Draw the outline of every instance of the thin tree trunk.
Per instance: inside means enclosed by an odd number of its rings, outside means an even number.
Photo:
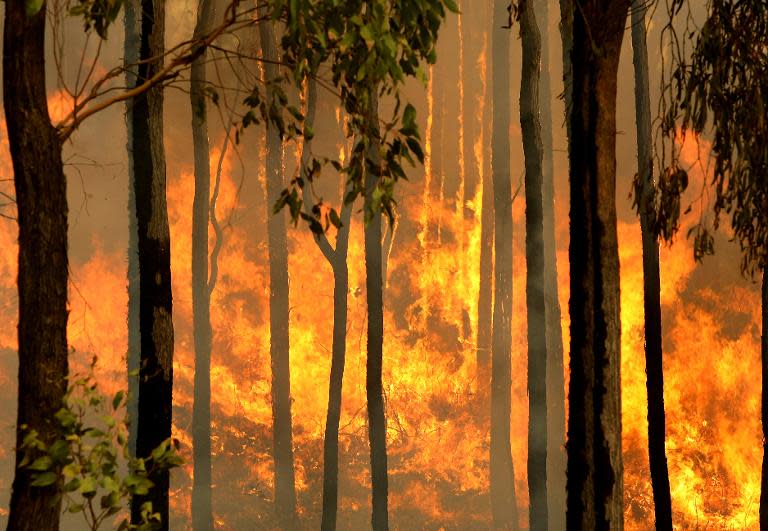
[[[491,155],[494,195],[495,239],[495,294],[493,308],[491,390],[490,488],[493,522],[495,529],[517,529],[519,524],[516,502],[514,469],[511,452],[510,427],[511,405],[511,342],[513,251],[512,214],[512,195],[510,173],[510,109],[509,30],[503,27],[507,22],[507,0],[496,0],[494,4],[492,65],[493,71],[493,122]]]
[[[133,102],[129,98],[126,102],[127,156],[128,160],[128,212],[127,287],[128,295],[127,318],[128,340],[126,360],[128,377],[127,417],[130,423],[128,442],[129,450],[135,457],[138,420],[138,397],[140,357],[140,342],[139,310],[140,292],[138,253],[138,229],[136,215],[133,134]],[[137,66],[139,58],[140,38],[137,27],[139,22],[135,4],[136,0],[127,0],[124,5],[124,23],[125,27],[124,46],[124,63],[126,70],[126,87],[136,86]]]
[[[635,75],[635,95],[638,151],[638,173],[641,186],[639,196],[643,260],[644,292],[645,345],[648,403],[648,433],[650,470],[655,510],[655,524],[658,531],[672,530],[672,517],[670,487],[665,448],[665,423],[660,285],[659,250],[658,241],[651,226],[652,177],[653,173],[651,117],[645,18],[646,7],[643,0],[634,0],[632,10],[632,31],[633,59]]]
[[[574,0],[559,0],[560,10],[560,23],[559,27],[560,31],[562,46],[563,68],[563,79],[564,87],[563,98],[565,105],[565,121],[568,143],[569,147],[571,143],[571,121],[570,114],[573,104],[573,77],[572,58],[571,56],[573,49]]]
[[[46,487],[32,487],[30,470],[18,468],[26,450],[19,449],[28,429],[36,430],[43,441],[50,444],[56,437],[57,431],[51,419],[62,406],[67,384],[68,367],[66,330],[68,273],[66,180],[61,159],[61,144],[49,117],[46,97],[44,47],[46,7],[44,2],[38,14],[27,16],[25,0],[7,0],[5,6],[3,55],[3,97],[10,151],[13,165],[19,233],[18,278],[19,302],[18,345],[19,368],[16,440],[16,466],[11,495],[8,527],[10,531],[58,531],[61,502],[57,495],[61,486],[58,482]]]
[[[761,415],[763,438],[763,455],[761,479],[761,492],[759,512],[760,526],[761,531],[768,531],[768,269],[764,265],[762,273],[761,305],[762,317],[761,355],[762,395],[762,408]]]
[[[535,5],[541,36],[541,56],[540,101],[542,133],[543,157],[542,203],[543,207],[544,285],[546,324],[547,372],[546,376],[547,410],[547,471],[548,527],[554,531],[564,531],[566,507],[565,476],[566,465],[565,452],[565,389],[561,311],[558,295],[557,246],[555,231],[555,204],[554,189],[552,97],[550,67],[549,0],[536,0]]]
[[[351,222],[352,204],[343,204],[340,215],[341,226],[338,230],[334,249],[325,234],[315,235],[315,240],[322,253],[332,267],[334,278],[333,307],[333,336],[328,405],[324,437],[323,456],[323,484],[321,530],[332,531],[336,529],[338,505],[338,475],[339,449],[338,441],[342,399],[343,380],[346,356],[346,335],[348,302],[347,298],[349,287],[347,259],[349,235]],[[306,121],[308,125],[313,125],[315,120],[317,93],[316,81],[311,78],[308,82]],[[302,151],[302,174],[306,174],[306,169],[310,162],[311,140],[305,140]],[[311,205],[305,201],[305,206],[309,211]],[[346,196],[344,192],[342,199]]]
[[[461,149],[464,165],[463,211],[464,219],[471,220],[475,218],[478,206],[472,203],[475,199],[479,182],[480,168],[480,162],[475,152],[475,142],[481,135],[483,117],[478,111],[480,100],[484,95],[480,80],[481,76],[479,61],[482,45],[482,39],[476,37],[474,32],[481,31],[476,21],[483,19],[477,13],[480,7],[467,0],[463,0],[462,7],[461,21],[462,25],[462,37],[463,109],[464,113],[463,122],[464,131]]]
[[[547,327],[545,305],[544,277],[543,192],[543,150],[539,112],[539,75],[541,52],[541,39],[532,0],[522,0],[520,7],[520,32],[523,58],[522,64],[520,103],[520,116],[525,162],[526,228],[526,254],[527,276],[526,290],[528,346],[528,387],[529,409],[528,450],[529,522],[530,530],[548,530],[547,493]]]
[[[386,440],[386,423],[383,396],[382,376],[383,354],[383,286],[382,263],[382,215],[379,211],[374,213],[366,225],[364,235],[367,305],[368,318],[367,335],[366,387],[371,463],[372,491],[372,526],[374,531],[388,531],[388,486]],[[377,168],[379,159],[378,144],[374,141],[369,148],[368,163],[366,170],[366,189],[364,210],[367,214],[372,208],[372,195],[378,183],[379,177],[370,167]],[[376,87],[370,87],[370,100],[366,125],[371,133],[378,139],[378,96]]]
[[[272,209],[284,187],[282,144],[279,131],[271,124],[267,124],[267,150],[266,169],[268,242],[270,274],[270,345],[272,380],[273,448],[275,482],[275,510],[284,528],[291,529],[296,525],[296,504],[290,386],[289,341],[289,287],[287,237],[285,213],[272,214]],[[271,19],[259,23],[260,42],[263,56],[266,60],[264,66],[265,76],[268,81],[277,79],[279,72],[276,64],[279,59],[276,40]],[[268,84],[267,95],[270,102],[274,96]]]
[[[165,158],[163,142],[163,87],[158,85],[133,100],[133,165],[138,233],[138,245],[140,277],[140,323],[141,343],[137,443],[136,456],[147,458],[153,449],[171,436],[174,333],[172,319],[171,257],[170,236],[167,212]],[[163,56],[164,47],[165,0],[141,0],[140,60]],[[169,471],[156,471],[149,474],[154,486],[146,496],[134,496],[131,503],[132,521],[137,524],[141,519],[141,507],[144,502],[151,502],[153,511],[160,513],[162,530],[169,528]],[[140,63],[138,70],[138,83],[148,79],[162,66],[162,59]]]
[[[486,157],[482,171],[481,229],[480,240],[479,289],[477,314],[478,318],[477,333],[477,375],[479,396],[484,396],[489,383],[491,350],[493,286],[494,258],[493,253],[494,231],[493,200],[493,185],[490,168],[490,157]],[[485,83],[483,96],[484,102],[484,115],[480,125],[483,137],[483,150],[488,154],[488,123],[492,122],[493,110],[493,102],[489,88],[492,74],[488,60],[491,48],[491,40],[486,33],[486,42]]]
[[[213,529],[212,497],[211,432],[211,382],[210,377],[212,338],[212,330],[210,316],[210,294],[208,282],[209,267],[208,231],[210,216],[210,163],[206,97],[205,92],[207,78],[206,67],[207,54],[204,50],[192,63],[190,77],[190,96],[192,112],[192,129],[194,157],[195,190],[193,203],[192,224],[192,295],[195,362],[193,409],[192,416],[193,460],[192,524],[194,531],[209,531]],[[197,38],[208,32],[213,22],[214,8],[212,0],[200,0],[193,38]]]
[[[571,236],[570,251],[571,273],[571,342],[568,439],[567,526],[569,530],[621,530],[623,526],[622,496],[623,492],[621,438],[619,269],[615,192],[616,98],[617,73],[625,22],[630,0],[593,1],[583,2],[574,14],[572,61],[573,80],[570,155],[571,201]]]

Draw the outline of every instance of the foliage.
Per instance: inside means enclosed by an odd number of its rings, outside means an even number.
[[[377,179],[365,217],[368,222],[376,211],[384,211],[392,221],[394,217],[394,186],[399,179],[406,179],[403,161],[413,165],[424,158],[414,106],[401,103],[400,89],[409,76],[425,81],[422,62],[434,63],[436,59],[435,47],[440,26],[448,11],[459,12],[454,0],[352,0],[341,2],[337,0],[270,0],[271,18],[285,22],[281,45],[283,54],[282,61],[288,71],[281,79],[300,89],[309,77],[319,78],[321,65],[330,71],[330,80],[320,79],[319,85],[337,95],[349,118],[347,136],[355,139],[350,158],[345,162],[314,156],[303,172],[294,177],[276,204],[275,211],[288,207],[294,220],[305,219],[314,232],[322,232],[331,224],[340,226],[340,218],[335,209],[322,209],[322,198],[307,215],[300,190],[311,183],[328,163],[347,177],[348,192],[343,202],[350,203],[365,192],[365,172],[371,172]],[[395,103],[391,118],[380,123],[372,124],[372,95],[391,97]],[[265,105],[256,93],[245,101],[253,107],[255,102],[262,107],[262,114],[275,118],[277,104],[286,105],[287,98],[277,90],[277,100],[269,103],[269,112],[264,112]],[[292,118],[302,123],[304,117],[297,109],[286,106]],[[300,133],[310,138],[314,132],[305,123]]]
[[[768,265],[768,142],[768,120],[766,110],[768,99],[768,3],[738,0],[709,0],[707,20],[697,35],[691,57],[687,59],[678,49],[675,53],[671,79],[664,92],[667,106],[662,117],[662,130],[672,145],[672,162],[662,180],[681,171],[674,150],[679,126],[683,133],[712,134],[713,176],[710,185],[714,190],[714,230],[718,228],[720,217],[724,214],[729,215],[734,236],[743,251],[742,272],[750,275]],[[701,221],[688,232],[696,235],[694,247],[697,259],[714,251],[713,240],[708,227]],[[677,200],[677,209],[667,213],[666,224],[676,228],[680,194],[684,188],[672,186],[661,194],[661,203],[673,206]],[[673,0],[670,9],[670,17],[676,16],[682,9],[685,0]],[[692,38],[694,32],[686,30],[686,37]]]
[[[94,358],[90,373],[71,381],[63,406],[54,416],[60,437],[48,444],[39,438],[37,431],[23,426],[26,431],[21,448],[26,452],[20,466],[32,473],[32,486],[38,487],[57,486],[64,501],[64,510],[71,513],[81,513],[89,530],[97,530],[109,518],[121,512],[133,495],[146,495],[154,485],[148,476],[155,470],[174,468],[184,463],[171,440],[167,440],[152,451],[148,459],[131,457],[128,445],[128,420],[119,420],[127,403],[125,391],[118,391],[110,402],[100,393],[93,374]],[[160,527],[160,515],[152,510],[151,501],[142,506],[142,520],[140,524],[131,524],[127,516],[121,519],[117,530],[149,531]]]

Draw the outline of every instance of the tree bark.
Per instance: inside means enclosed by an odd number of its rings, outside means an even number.
[[[128,163],[128,212],[127,287],[128,295],[127,318],[128,340],[126,357],[128,380],[127,415],[129,422],[128,446],[132,455],[136,456],[136,444],[138,421],[138,396],[141,341],[140,337],[139,314],[140,288],[138,254],[138,229],[136,215],[133,133],[133,102],[129,98],[126,102],[126,144]],[[137,27],[139,22],[136,7],[135,0],[127,0],[124,4],[124,64],[126,71],[126,87],[136,87],[137,65],[139,58],[140,38]]]
[[[273,452],[275,480],[275,510],[284,529],[292,529],[296,524],[296,502],[291,409],[289,351],[289,284],[286,222],[284,213],[272,214],[272,209],[284,187],[282,143],[280,133],[274,125],[267,123],[266,186],[267,190],[267,222],[270,277],[270,348],[272,376]],[[267,83],[267,98],[270,103],[275,96],[268,83],[279,76],[277,64],[279,58],[272,20],[266,20],[259,23],[259,30],[262,53],[265,59],[264,70]]]
[[[16,466],[11,495],[8,527],[10,531],[58,531],[61,501],[56,497],[61,486],[59,482],[47,487],[33,487],[30,470],[18,468],[26,450],[19,449],[28,429],[36,430],[44,442],[51,443],[59,434],[52,417],[62,406],[67,384],[68,367],[66,330],[68,313],[67,306],[68,263],[66,179],[63,170],[60,141],[49,117],[46,96],[44,46],[46,7],[44,2],[38,14],[27,16],[25,0],[7,0],[5,8],[3,56],[3,97],[10,151],[13,165],[19,233],[18,278],[19,302],[18,344],[19,368],[16,440]]]
[[[139,312],[141,351],[139,381],[139,404],[136,451],[138,457],[148,457],[153,449],[171,436],[174,332],[172,320],[171,255],[169,226],[167,213],[165,157],[163,141],[163,87],[158,85],[133,100],[133,166],[138,235],[138,246],[140,295]],[[165,0],[141,0],[140,59],[144,61],[162,56],[164,49]],[[166,531],[169,526],[169,471],[153,471],[150,478],[155,485],[146,496],[134,496],[131,502],[132,522],[139,523],[141,519],[141,507],[144,502],[151,502],[153,510],[161,514],[161,528]],[[162,67],[162,58],[140,63],[138,70],[138,84],[150,78]]]
[[[492,166],[495,227],[495,294],[493,306],[491,389],[490,489],[493,524],[496,529],[517,529],[519,524],[516,502],[514,469],[511,452],[510,429],[511,401],[511,337],[513,258],[512,195],[510,173],[510,107],[509,30],[503,27],[507,22],[507,0],[496,0],[494,4],[492,65],[493,73],[493,119],[491,161]]]
[[[619,265],[615,200],[616,87],[618,66],[626,18],[630,0],[592,0],[582,2],[573,19],[573,48],[571,53],[573,78],[570,155],[571,203],[571,238],[570,251],[571,273],[571,345],[568,436],[567,529],[611,530],[623,528],[622,496],[623,492],[621,440]]]
[[[763,438],[763,455],[761,477],[761,492],[759,512],[760,527],[761,531],[768,531],[768,269],[764,265],[762,273],[761,308],[762,314],[761,357],[762,393],[762,402],[761,415]]]
[[[332,354],[330,376],[328,405],[324,438],[323,455],[323,483],[321,529],[325,531],[335,531],[337,522],[338,500],[338,441],[342,399],[343,380],[346,356],[346,337],[349,284],[347,258],[352,209],[352,204],[343,204],[340,215],[341,225],[337,233],[335,249],[330,243],[325,234],[315,235],[316,244],[332,268],[334,277]],[[313,126],[315,119],[317,95],[316,79],[309,79],[308,83],[307,98],[306,123]],[[306,169],[310,162],[311,140],[304,139],[302,153],[302,175],[306,174]],[[309,202],[305,201],[306,210],[311,210]],[[346,195],[346,191],[342,196],[342,202]]]
[[[372,489],[372,526],[374,531],[388,531],[388,486],[386,440],[386,423],[383,396],[382,374],[383,356],[383,286],[382,263],[382,212],[376,211],[366,225],[364,235],[367,305],[368,318],[367,333],[366,387],[371,465]],[[372,140],[367,156],[365,205],[364,210],[367,214],[372,208],[372,195],[378,183],[379,146],[377,140]],[[366,125],[372,138],[378,139],[378,96],[376,87],[370,87],[370,100]]]
[[[565,455],[565,389],[561,311],[558,295],[557,248],[555,229],[555,211],[553,149],[553,124],[551,104],[552,98],[549,46],[549,0],[538,0],[535,4],[541,35],[541,56],[540,99],[542,142],[543,147],[542,184],[544,267],[544,294],[545,298],[547,363],[546,370],[547,415],[547,471],[548,527],[554,531],[563,531],[565,527],[566,504],[565,481],[566,460]]]
[[[520,103],[520,115],[525,163],[526,229],[526,254],[527,276],[526,291],[528,347],[528,387],[529,409],[528,450],[529,528],[533,530],[548,530],[547,485],[547,327],[545,305],[544,275],[543,194],[543,149],[539,111],[539,74],[541,59],[541,39],[532,0],[522,0],[520,4],[520,32],[522,47],[522,65]]]
[[[645,346],[648,404],[648,433],[650,470],[655,510],[655,526],[659,531],[672,529],[672,517],[670,487],[665,448],[665,423],[661,307],[660,296],[660,270],[658,241],[651,225],[653,173],[652,138],[645,12],[647,8],[642,0],[634,0],[631,17],[634,72],[638,154],[638,177],[640,182],[639,197],[643,260],[644,293]]]
[[[210,376],[212,341],[212,330],[210,316],[209,263],[208,230],[210,218],[210,156],[205,89],[207,80],[206,68],[207,52],[203,51],[192,63],[190,77],[190,97],[192,112],[192,129],[194,156],[195,191],[193,203],[192,224],[192,295],[195,360],[194,390],[192,420],[193,460],[192,524],[194,531],[209,531],[213,529],[212,497],[211,432],[211,383]],[[212,0],[201,0],[198,9],[197,20],[193,36],[196,39],[208,32],[213,22],[214,8]]]

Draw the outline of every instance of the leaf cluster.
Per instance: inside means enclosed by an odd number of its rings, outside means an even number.
[[[662,119],[662,130],[674,145],[679,126],[684,134],[689,131],[698,135],[711,133],[714,170],[710,185],[714,192],[714,230],[718,227],[722,215],[729,216],[735,240],[739,242],[743,254],[742,272],[749,275],[768,266],[768,137],[768,116],[765,111],[768,98],[768,3],[761,1],[727,0],[709,0],[707,20],[696,37],[694,48],[690,58],[679,58],[671,76],[671,86],[667,93],[671,103]],[[714,251],[713,240],[708,228],[700,223],[688,232],[697,236],[694,248],[698,258]],[[679,213],[679,196],[682,191],[674,188],[661,193],[661,203],[674,206],[677,200]],[[683,170],[675,163],[662,179]],[[683,0],[675,0],[673,15],[680,11]]]
[[[287,70],[282,79],[300,90],[308,78],[320,78],[321,71],[329,71],[329,79],[322,79],[321,85],[336,95],[348,117],[346,135],[354,140],[350,158],[344,162],[316,156],[290,183],[275,205],[275,211],[288,207],[294,221],[304,219],[315,233],[339,223],[338,211],[322,208],[322,200],[307,212],[303,207],[303,195],[298,190],[311,183],[329,163],[347,179],[345,202],[350,203],[365,193],[365,176],[368,172],[376,177],[376,186],[371,192],[365,219],[370,220],[375,212],[382,211],[392,220],[394,216],[394,187],[398,180],[406,178],[404,163],[423,163],[424,156],[414,106],[401,102],[400,89],[409,76],[425,81],[423,63],[435,63],[435,48],[440,26],[448,11],[459,12],[454,0],[269,0],[272,18],[285,24],[281,42],[282,62]],[[396,102],[391,117],[381,121],[375,109],[378,97],[389,96]],[[292,130],[310,138],[314,134],[309,123]],[[291,117],[299,124],[305,120],[302,113],[290,111]],[[274,113],[267,113],[271,121],[275,121]]]
[[[35,430],[23,427],[26,431],[21,447],[25,454],[19,465],[31,473],[33,487],[55,486],[59,492],[56,501],[63,500],[65,512],[82,514],[89,530],[97,530],[111,517],[123,512],[133,495],[147,495],[154,485],[149,476],[152,472],[180,466],[183,462],[171,440],[166,440],[153,450],[147,459],[132,457],[128,444],[128,424],[124,413],[127,403],[126,392],[118,391],[110,401],[99,391],[93,373],[93,364],[89,374],[71,380],[62,408],[55,415],[55,424],[58,437],[46,444]],[[127,515],[116,525],[119,530],[149,531],[160,528],[160,515],[152,509],[151,501],[142,506],[141,523],[132,525]]]

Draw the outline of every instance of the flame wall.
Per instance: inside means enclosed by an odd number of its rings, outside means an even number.
[[[475,380],[481,189],[464,205],[464,180],[469,171],[487,179],[487,125],[492,114],[480,92],[472,109],[460,104],[459,64],[452,60],[467,40],[479,39],[475,59],[483,73],[479,91],[488,89],[483,66],[490,53],[482,13],[458,23],[451,17],[443,33],[438,64],[427,89],[413,85],[406,89],[419,109],[427,152],[426,174],[419,171],[399,190],[400,218],[389,261],[386,291],[384,387],[386,396],[392,525],[398,529],[486,529],[490,523],[488,491],[489,408]],[[739,277],[737,252],[725,241],[719,242],[719,255],[695,266],[689,243],[682,238],[661,253],[668,447],[674,517],[677,528],[757,528],[760,463],[759,402],[759,304],[755,286]],[[214,504],[217,525],[222,529],[270,529],[272,497],[268,277],[263,180],[263,138],[257,130],[248,131],[240,148],[226,153],[218,211],[225,228],[218,283],[212,297]],[[105,393],[124,386],[126,305],[127,179],[120,108],[93,119],[65,149],[70,182],[72,271],[69,338],[74,349],[73,370],[82,370],[92,354],[99,355],[98,375]],[[319,526],[322,444],[331,349],[332,273],[305,228],[290,229],[291,368],[297,484],[302,522],[309,529]],[[634,168],[633,136],[629,133],[618,141],[622,328],[622,367],[626,526],[630,529],[652,528],[652,505],[647,454],[640,229],[625,197]],[[190,459],[193,361],[191,320],[191,215],[193,190],[188,101],[183,94],[169,92],[166,114],[175,329],[176,333],[174,433]],[[349,255],[350,277],[347,355],[340,440],[340,529],[365,529],[369,524],[369,478],[365,402],[365,302],[362,230],[357,214],[352,227]],[[515,202],[513,356],[513,451],[522,524],[527,521],[526,438],[527,433],[524,210],[522,191]],[[0,397],[9,405],[15,402],[16,230],[12,221],[0,219],[0,311],[8,325],[0,329]],[[555,153],[559,290],[566,355],[568,350],[567,177],[563,131],[556,131]],[[4,517],[12,474],[13,406],[0,413],[0,520]],[[189,528],[191,466],[172,474],[173,529]],[[328,125],[317,141],[331,154],[345,148],[333,106],[327,103],[319,114]],[[3,122],[0,132],[0,190],[12,194],[12,175]],[[475,161],[462,160],[460,143],[471,119],[483,125],[474,138]],[[192,23],[194,11],[184,3],[172,3],[180,25],[171,29],[170,42]],[[522,168],[519,127],[512,126],[513,168]],[[633,109],[619,106],[619,127],[633,132]],[[218,126],[212,128],[212,162],[218,159],[223,134]],[[329,175],[321,189],[331,201],[338,196],[339,184]],[[631,95],[631,66],[622,68],[620,92]],[[60,92],[51,89],[52,113],[67,106]],[[106,56],[116,60],[121,36],[115,30]],[[694,168],[692,190],[706,177],[706,170]],[[551,72],[559,72],[558,47],[553,45]],[[686,143],[685,156],[694,163],[694,148]],[[515,52],[512,72],[519,72],[519,52]],[[287,172],[293,171],[294,156],[288,151]],[[555,116],[562,116],[562,103],[555,103]]]

